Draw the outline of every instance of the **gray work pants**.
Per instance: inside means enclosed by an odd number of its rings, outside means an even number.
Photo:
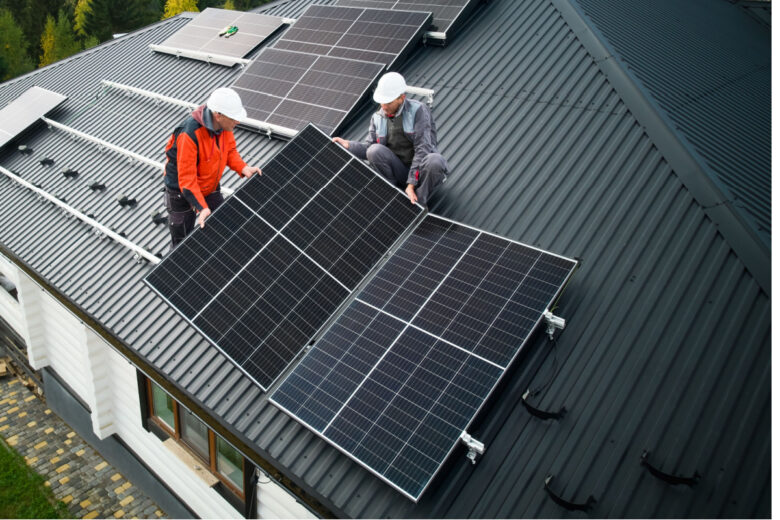
[[[415,191],[420,204],[427,207],[427,202],[436,187],[446,180],[448,169],[447,161],[439,153],[431,153],[424,157],[421,163]],[[406,188],[409,170],[402,162],[387,146],[380,144],[372,144],[366,151],[367,160],[376,170],[391,182],[399,186],[402,190]]]

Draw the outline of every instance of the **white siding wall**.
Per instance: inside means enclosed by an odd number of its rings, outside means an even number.
[[[7,291],[0,287],[0,314],[7,323],[22,336],[24,328],[24,323],[19,302],[10,295]],[[17,268],[4,257],[0,254],[0,272],[19,288]]]
[[[13,303],[6,301],[0,293],[0,313],[27,341],[31,364],[37,369],[47,366],[55,371],[91,409],[93,430],[100,439],[115,433],[199,516],[205,518],[242,518],[241,514],[174,455],[155,435],[143,429],[135,367],[51,296],[40,288],[6,259],[0,255],[0,270],[16,284],[19,295],[19,303],[4,292]],[[258,510],[262,518],[315,518],[279,485],[270,482],[258,485]]]

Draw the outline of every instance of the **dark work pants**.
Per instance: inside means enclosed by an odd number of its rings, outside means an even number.
[[[403,163],[387,146],[380,144],[373,144],[367,148],[366,157],[370,164],[386,178],[403,189],[406,189],[409,170]],[[436,187],[446,180],[448,168],[446,160],[439,153],[431,153],[424,157],[421,163],[415,192],[421,205],[427,206],[427,202]]]
[[[168,218],[169,228],[171,235],[171,251],[193,230],[196,219],[196,213],[184,197],[181,192],[166,187],[164,196],[166,208],[168,212]],[[205,196],[205,200],[209,209],[213,212],[221,205],[224,200],[218,186],[217,190]]]

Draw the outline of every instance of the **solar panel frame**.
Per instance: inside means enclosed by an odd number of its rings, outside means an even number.
[[[455,30],[476,6],[479,0],[337,0],[334,5],[347,7],[368,8],[392,10],[415,11],[432,12],[433,18],[431,31],[447,33]]]
[[[350,294],[422,213],[422,207],[410,204],[402,192],[331,140],[327,135],[313,125],[309,125],[265,166],[263,176],[255,176],[244,184],[213,213],[204,229],[197,229],[145,277],[144,282],[262,389],[267,390],[310,341],[314,339],[347,300]],[[340,230],[340,242],[317,242],[351,206],[367,204],[367,209],[359,221],[352,215],[352,228]],[[314,223],[305,211],[319,204],[333,204],[324,198],[337,200],[329,219]],[[265,323],[263,327],[249,327],[242,320],[251,315],[254,325]],[[319,260],[332,255],[331,265],[322,265]],[[384,233],[372,232],[380,223]],[[317,225],[316,234],[308,228]]]
[[[548,309],[558,297],[577,266],[577,261],[436,216],[428,215],[418,225],[414,232],[408,236],[391,257],[365,285],[348,309],[330,327],[295,368],[279,384],[270,397],[270,401],[341,451],[404,495],[416,502],[428,487],[440,470],[444,462],[458,446],[460,434],[470,427],[507,371],[520,354],[543,319],[543,310]],[[460,420],[458,427],[464,428],[457,435],[451,434],[445,447],[439,446],[439,463],[428,473],[422,473],[417,477],[427,479],[422,482],[396,472],[396,479],[386,474],[367,462],[368,456],[360,456],[339,443],[339,435],[330,433],[330,429],[343,413],[352,413],[352,423],[366,421],[351,411],[354,407],[351,403],[362,386],[374,382],[370,371],[359,383],[347,375],[353,371],[348,363],[341,368],[340,361],[330,358],[318,372],[323,372],[326,367],[331,370],[342,369],[332,376],[335,382],[326,380],[324,374],[314,375],[308,364],[319,362],[316,357],[326,355],[319,350],[344,348],[339,343],[349,344],[341,355],[361,358],[351,350],[362,341],[361,334],[354,330],[349,330],[348,324],[362,322],[354,316],[369,316],[363,319],[377,320],[377,316],[385,316],[384,320],[394,322],[398,336],[382,349],[377,347],[368,362],[376,359],[372,372],[393,349],[405,347],[402,338],[407,334],[421,335],[451,350],[461,352],[476,363],[491,370],[496,369],[501,373],[494,372],[487,392],[478,404],[471,408],[472,412],[468,421]],[[506,249],[516,246],[538,253],[539,258],[544,257],[568,267],[564,272],[559,273],[562,279],[538,313],[534,322],[525,335],[518,339],[519,343],[510,357],[501,359],[505,364],[497,363],[462,345],[458,345],[427,330],[414,320],[429,302],[435,300],[437,293],[478,241],[495,239],[506,243]],[[401,317],[365,300],[392,302],[392,298],[375,293],[371,299],[364,297],[383,276],[383,271],[391,270],[407,261],[405,269],[411,273],[420,266],[421,259],[436,249],[428,248],[426,253],[423,245],[414,243],[432,222],[434,227],[453,229],[457,225],[456,231],[463,236],[451,242],[456,244],[466,242],[467,246],[454,253],[454,260],[446,254],[438,256],[449,263],[432,270],[441,276],[433,290],[429,287],[419,288],[418,296],[430,292],[428,298],[412,310],[413,316]],[[333,394],[348,392],[349,396],[338,402],[340,409],[332,416],[323,416],[326,412],[309,401],[315,394],[313,387],[317,387],[317,398],[332,403],[325,408],[334,409]],[[427,456],[434,452],[434,447],[428,446],[417,455],[422,458],[408,460],[419,464]],[[411,243],[412,248],[420,246],[421,250],[412,255],[412,259],[404,258],[404,252],[408,252]],[[385,276],[400,291],[404,285],[397,277]],[[384,430],[380,432],[384,440],[371,438],[380,446],[389,442],[385,437],[388,430]],[[440,239],[442,246],[451,247],[446,241],[450,238],[443,232]],[[421,402],[423,398],[419,397],[409,401],[407,409]],[[399,478],[418,486],[407,487],[398,483]],[[379,427],[377,422],[367,423],[370,428]],[[369,352],[361,343],[360,352]],[[395,395],[394,399],[404,391],[403,387]],[[396,368],[395,373],[403,372],[401,368]],[[324,390],[319,390],[319,385],[323,385]],[[307,406],[311,408],[307,411],[303,408]],[[388,468],[394,467],[392,461]]]
[[[242,58],[265,41],[286,24],[282,18],[262,14],[242,12],[209,7],[200,13],[181,29],[167,38],[157,50],[168,48],[188,50],[237,58]],[[238,26],[238,32],[228,38],[218,36],[218,31],[230,25]]]
[[[11,141],[48,112],[58,106],[67,99],[67,96],[36,86],[32,86],[0,110],[0,147]]]
[[[396,70],[421,39],[432,18],[430,13],[419,11],[393,11],[378,9],[342,7],[323,5],[310,5],[287,31],[273,44],[274,48],[381,63],[385,64],[388,70]]]
[[[330,135],[335,134],[349,118],[354,107],[366,99],[372,86],[384,69],[383,64],[270,48],[261,51],[255,59],[236,80],[232,86],[239,94],[250,118],[259,121],[299,130],[311,122]]]

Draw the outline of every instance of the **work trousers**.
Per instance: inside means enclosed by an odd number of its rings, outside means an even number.
[[[171,236],[171,251],[193,230],[196,219],[196,214],[181,192],[170,188],[166,187],[164,196],[165,204],[168,214],[168,223]],[[216,210],[224,200],[218,186],[217,190],[205,196],[205,200],[207,205],[212,212]]]
[[[427,203],[434,190],[447,179],[448,166],[446,161],[439,153],[432,153],[425,156],[421,163],[415,191],[420,204],[427,207]],[[404,190],[407,184],[409,169],[387,146],[380,144],[373,144],[366,150],[366,158],[373,167],[386,178]]]

